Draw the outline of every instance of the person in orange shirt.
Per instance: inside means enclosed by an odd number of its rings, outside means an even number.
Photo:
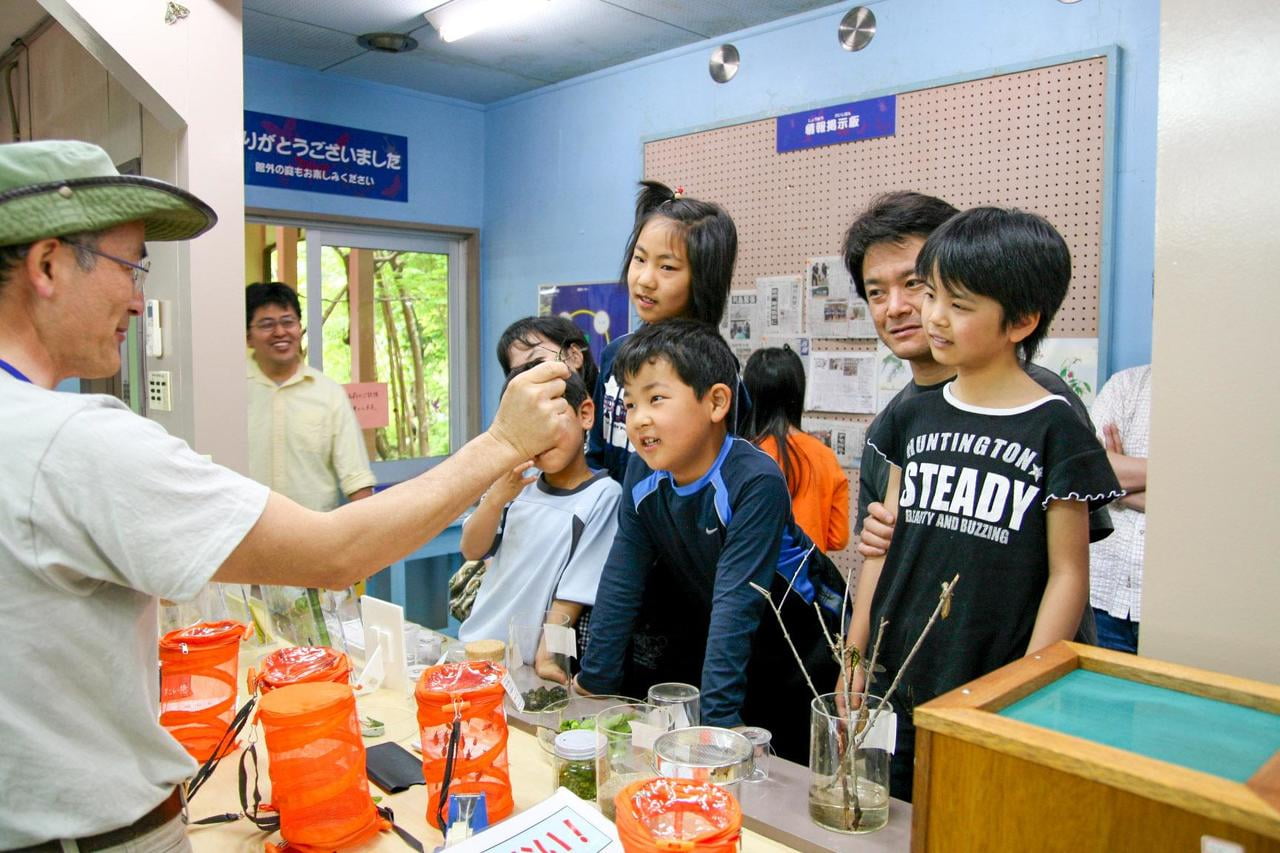
[[[742,376],[753,406],[748,432],[753,443],[777,461],[784,474],[792,500],[792,511],[796,521],[810,538],[826,553],[841,550],[849,543],[849,482],[835,455],[828,446],[800,429],[806,380],[800,357],[786,346],[758,350],[750,356]]]

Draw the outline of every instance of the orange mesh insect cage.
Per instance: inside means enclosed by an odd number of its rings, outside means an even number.
[[[658,851],[710,851],[714,853],[736,853],[740,839],[742,816],[739,804],[731,793],[711,783],[665,778],[657,778],[632,783],[619,792],[615,798],[616,826],[625,853],[654,853]]]
[[[211,758],[235,714],[239,645],[252,628],[235,620],[201,623],[167,633],[159,641],[161,692],[159,721],[196,760],[203,762]],[[235,740],[228,739],[219,758],[235,749]]]
[[[433,827],[442,828],[449,795],[453,793],[484,793],[488,819],[494,823],[510,815],[514,807],[506,751],[508,731],[503,704],[504,690],[501,683],[506,670],[501,666],[485,660],[436,665],[424,671],[415,690],[422,747],[424,775],[428,797],[426,818]]]
[[[366,774],[365,751],[360,732],[354,693],[349,685],[324,682],[285,685],[261,697],[258,714],[268,752],[272,807],[279,813],[283,845],[266,844],[266,851],[295,850],[301,853],[319,853],[360,845],[393,825],[380,817],[370,794]]]
[[[350,682],[351,665],[349,657],[344,653],[325,647],[286,647],[270,653],[262,659],[260,671],[250,667],[247,676],[247,686],[250,694],[260,693],[264,694],[276,688],[291,684],[313,682],[332,682],[346,685]]]

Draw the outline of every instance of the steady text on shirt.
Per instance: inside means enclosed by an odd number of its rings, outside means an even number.
[[[906,446],[907,463],[903,469],[899,505],[908,524],[925,524],[1007,544],[1010,532],[1020,530],[1027,512],[1039,494],[1043,468],[1038,462],[1038,453],[1015,442],[974,433],[934,432],[913,437]],[[912,457],[931,451],[972,454],[985,460],[999,460],[1026,474],[1026,480],[979,468],[921,461]]]

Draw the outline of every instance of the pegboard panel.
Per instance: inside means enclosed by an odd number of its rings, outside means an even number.
[[[846,549],[827,554],[841,571],[851,579],[851,584],[856,583],[856,574],[862,563],[862,557],[855,549],[855,538],[852,534],[858,508],[858,493],[860,473],[858,469],[845,469],[845,473],[849,480],[850,517],[850,543]],[[811,351],[837,350],[874,352],[876,348],[876,341],[863,339],[811,339]],[[827,420],[857,422],[869,426],[875,415],[867,414],[854,414],[834,412],[814,411],[813,414]]]
[[[856,584],[856,575],[862,564],[862,558],[855,548],[855,538],[852,534],[858,508],[858,493],[860,473],[858,469],[845,469],[845,474],[849,481],[849,496],[850,542],[846,549],[827,554],[840,570],[851,579],[851,585]],[[835,339],[813,338],[811,342],[811,350],[816,352],[833,350],[863,352],[876,352],[876,341],[864,339]],[[868,414],[853,414],[815,410],[805,412],[827,420],[857,422],[868,426],[875,416]]]
[[[800,273],[807,257],[836,254],[851,218],[876,195],[889,190],[910,189],[942,197],[961,209],[984,204],[1019,207],[1046,216],[1070,245],[1074,272],[1070,292],[1048,334],[1053,337],[1097,337],[1098,325],[1107,58],[1096,58],[899,94],[896,135],[781,154],[776,153],[773,118],[650,142],[644,146],[644,176],[683,187],[690,196],[719,202],[734,217],[740,238],[733,288],[751,288],[757,277]]]
[[[1061,233],[1071,249],[1073,276],[1069,293],[1049,331],[1049,337],[1097,338],[1101,262],[1107,58],[1088,59],[898,94],[895,136],[777,154],[774,119],[766,119],[645,143],[644,175],[680,187],[693,197],[716,201],[734,217],[740,241],[733,289],[751,289],[759,277],[801,273],[807,258],[838,254],[844,232],[854,215],[883,191],[910,189],[944,198],[960,209],[989,204],[1030,210],[1047,218]],[[813,349],[874,351],[875,341],[813,339]],[[842,570],[856,575],[862,560],[852,547],[830,555]],[[821,418],[869,423],[873,416],[821,413]],[[858,471],[850,474],[851,519],[856,515]]]

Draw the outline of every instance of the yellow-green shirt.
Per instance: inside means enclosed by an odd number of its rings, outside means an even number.
[[[304,363],[291,378],[278,385],[265,375],[250,354],[248,368],[250,477],[312,510],[327,511],[339,505],[343,496],[375,485],[362,436],[344,388]]]

